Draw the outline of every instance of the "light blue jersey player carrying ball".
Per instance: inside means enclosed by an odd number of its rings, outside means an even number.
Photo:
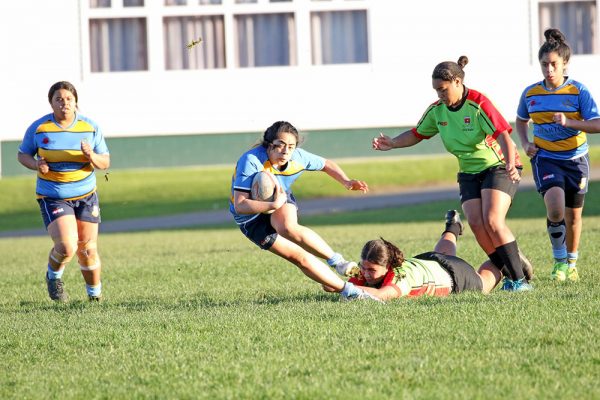
[[[244,235],[263,250],[267,250],[287,260],[297,266],[307,276],[317,282],[340,293],[346,299],[368,299],[372,297],[352,285],[344,281],[322,262],[318,258],[323,259],[341,275],[349,276],[359,270],[355,262],[345,260],[342,255],[336,252],[313,230],[298,223],[298,210],[291,187],[304,171],[323,171],[349,190],[369,191],[365,182],[348,178],[344,172],[336,163],[297,147],[299,140],[299,135],[295,127],[287,121],[277,121],[264,132],[262,143],[243,154],[238,161],[232,179],[230,209],[235,221]],[[269,171],[277,178],[278,186],[273,201],[260,201],[251,199],[251,187],[254,176],[260,171]]]

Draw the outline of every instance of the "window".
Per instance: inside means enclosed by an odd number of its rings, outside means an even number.
[[[596,54],[600,53],[599,46],[598,27],[596,19],[597,15],[597,5],[595,0],[591,1],[573,1],[539,2],[539,16],[540,44],[544,42],[544,31],[549,28],[555,28],[560,29],[566,37],[568,43],[574,54]]]
[[[282,13],[280,14],[259,14],[239,15],[235,16],[237,35],[237,62],[240,67],[277,66],[296,65],[296,56],[295,21],[292,13]]]
[[[113,19],[89,19],[91,67],[91,72],[126,71],[147,70],[146,18],[117,18]]]
[[[368,52],[368,40],[366,11],[362,10],[354,10],[352,11],[338,11],[316,12],[311,13],[312,43],[312,49],[313,65],[327,64],[366,63],[369,61]]]
[[[165,52],[165,66],[166,70],[187,69],[208,69],[225,67],[225,44],[223,15],[199,17],[195,16],[183,17],[166,17],[163,21]],[[191,49],[186,46],[199,38],[203,40]]]
[[[90,0],[89,7],[92,8],[110,8],[111,6],[111,0]]]
[[[89,46],[89,59],[84,60],[84,73],[96,73],[120,71],[163,71],[294,66],[364,63],[370,63],[368,16],[370,0],[117,0],[88,0],[81,3],[82,26],[87,28],[82,35],[84,44]],[[196,43],[191,49],[187,46]]]

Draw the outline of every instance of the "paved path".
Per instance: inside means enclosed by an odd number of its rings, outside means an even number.
[[[435,201],[458,199],[458,188],[457,184],[440,186],[410,189],[400,192],[381,194],[368,194],[356,196],[303,200],[299,202],[302,215],[313,215],[349,211],[356,211],[385,208],[417,204]],[[219,210],[166,216],[152,217],[102,222],[99,229],[103,233],[137,231],[168,229],[229,223],[234,227],[232,217],[227,210]],[[0,237],[17,237],[46,235],[46,231],[41,227],[39,228],[14,231],[0,232]],[[534,184],[531,177],[526,177],[521,182],[519,191],[534,190]],[[600,180],[600,169],[590,171],[592,180]]]

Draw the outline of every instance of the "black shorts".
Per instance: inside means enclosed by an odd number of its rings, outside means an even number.
[[[254,219],[238,225],[243,234],[254,243],[264,250],[269,250],[277,238],[278,234],[271,224],[270,218],[272,214],[258,214]],[[298,208],[296,200],[292,193],[288,193],[287,203],[295,205],[297,210]]]
[[[101,220],[100,215],[99,201],[96,191],[88,196],[75,200],[56,199],[47,197],[41,198],[37,200],[40,207],[41,214],[46,228],[55,220],[60,217],[66,215],[75,215],[76,219],[82,221],[94,223],[100,223]]]
[[[458,173],[457,178],[459,185],[461,204],[472,199],[481,198],[481,189],[494,189],[499,190],[510,195],[512,200],[517,191],[519,183],[512,180],[509,176],[504,165],[489,168],[479,173]],[[520,176],[523,167],[517,167]]]
[[[570,208],[582,208],[585,195],[588,191],[589,173],[589,154],[583,156],[572,160],[557,160],[544,157],[534,157],[531,159],[533,175],[538,192],[543,195],[552,187],[561,187],[565,193],[565,205]]]
[[[453,282],[453,288],[452,292],[459,293],[466,290],[477,291],[483,291],[483,284],[481,278],[472,266],[464,260],[458,257],[431,251],[415,256],[417,259],[434,261],[447,271]]]

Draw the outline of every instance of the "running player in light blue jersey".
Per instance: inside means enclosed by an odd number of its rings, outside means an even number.
[[[18,161],[29,169],[37,171],[36,194],[45,226],[54,243],[49,255],[46,277],[49,296],[52,300],[66,301],[68,297],[64,289],[62,278],[65,267],[76,253],[81,271],[85,281],[88,298],[93,302],[101,299],[100,261],[97,250],[98,225],[100,221],[99,201],[96,192],[96,180],[94,169],[107,169],[110,164],[109,152],[102,134],[96,123],[77,113],[78,97],[75,87],[70,82],[60,81],[51,86],[47,96],[53,112],[35,121],[27,130],[18,152]]]
[[[293,263],[306,275],[315,281],[340,293],[347,299],[372,298],[350,283],[346,283],[316,257],[322,258],[341,275],[349,276],[356,272],[359,266],[354,262],[345,260],[341,254],[335,252],[316,232],[298,223],[298,209],[291,188],[295,180],[305,171],[323,171],[349,190],[369,191],[365,182],[348,178],[342,169],[334,162],[298,148],[299,135],[295,127],[288,122],[278,120],[264,132],[262,143],[241,156],[237,163],[232,179],[230,205],[230,211],[243,234],[263,250],[267,250]],[[259,171],[269,171],[278,179],[278,186],[274,200],[270,202],[254,200],[250,197],[253,178]]]
[[[538,190],[543,197],[547,213],[547,230],[553,251],[554,265],[551,276],[556,281],[577,281],[579,277],[576,265],[582,226],[582,213],[585,194],[588,188],[589,170],[588,144],[585,133],[600,133],[600,115],[596,104],[590,93],[584,85],[566,76],[566,72],[571,52],[563,34],[557,29],[549,29],[544,32],[546,40],[539,50],[538,56],[544,80],[529,86],[522,93],[517,112],[516,127],[524,151],[531,159],[534,178]],[[533,143],[528,138],[528,123],[533,120]]]

